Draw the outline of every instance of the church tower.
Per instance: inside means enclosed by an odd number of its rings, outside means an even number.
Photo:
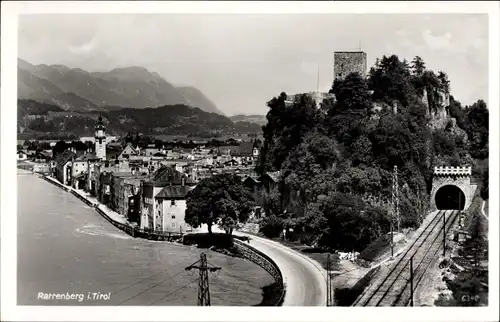
[[[100,115],[96,124],[95,129],[95,151],[96,157],[102,160],[106,160],[106,143],[105,128],[104,123],[102,119],[102,116]]]

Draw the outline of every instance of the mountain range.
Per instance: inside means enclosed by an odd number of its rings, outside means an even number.
[[[254,123],[244,122],[234,122],[227,117],[216,113],[209,113],[196,108],[180,104],[141,109],[131,108],[110,109],[103,111],[92,110],[88,111],[75,111],[65,110],[56,105],[34,100],[18,99],[17,128],[18,137],[24,139],[71,139],[83,136],[93,136],[94,127],[99,116],[102,116],[106,125],[106,132],[112,135],[124,136],[128,133],[140,133],[154,136],[175,135],[202,137],[206,138],[237,134],[259,134],[262,126]]]
[[[236,116],[231,116],[230,119],[234,122],[244,122],[255,123],[261,125],[261,126],[266,124],[267,120],[266,115],[234,115]]]
[[[141,67],[133,67],[118,68],[105,72],[90,72],[77,68],[72,68],[62,65],[34,65],[22,59],[18,59],[18,99],[28,99],[56,105],[67,111],[81,112],[94,111],[108,111],[123,108],[133,108],[137,109],[152,108],[168,105],[185,105],[198,108],[206,112],[224,115],[208,97],[195,87],[177,87],[169,83],[158,74]]]

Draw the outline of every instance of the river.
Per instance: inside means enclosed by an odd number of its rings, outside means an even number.
[[[199,260],[201,249],[165,242],[158,242],[132,238],[119,230],[74,196],[32,174],[18,170],[18,228],[17,297],[18,305],[196,305],[198,288],[198,271],[186,272],[183,268]],[[211,305],[257,305],[262,299],[262,287],[274,282],[272,277],[261,268],[246,260],[227,256],[205,249],[209,263],[223,268],[218,274],[209,273]]]

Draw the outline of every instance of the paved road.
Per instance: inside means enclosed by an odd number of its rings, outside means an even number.
[[[286,291],[283,306],[326,306],[326,271],[316,262],[295,251],[276,242],[263,238],[258,237],[241,232],[234,232],[235,235],[248,236],[251,238],[250,245],[263,252],[275,261],[283,275]],[[213,226],[213,232],[222,232],[217,228]],[[206,231],[206,226],[204,226],[202,231]]]

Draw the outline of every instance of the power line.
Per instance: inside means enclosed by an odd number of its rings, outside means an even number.
[[[200,274],[199,278],[198,301],[198,306],[210,306],[210,297],[208,275],[208,271],[214,272],[219,271],[222,267],[217,267],[207,262],[206,254],[201,252],[200,260],[185,268],[187,272],[192,269],[198,269]],[[195,265],[199,263],[201,264],[199,266]],[[210,267],[207,266],[210,265]]]
[[[120,305],[124,303],[129,301],[130,300],[135,298],[140,295],[141,295],[150,290],[158,286],[163,284],[184,272],[182,271],[181,271],[176,274],[161,282],[152,286],[141,292],[119,303],[118,305]]]
[[[198,277],[187,284],[179,288],[159,299],[150,304],[147,305],[153,305],[166,298],[172,295],[180,290],[185,288],[198,280]]]
[[[162,274],[167,271],[182,265],[175,265],[177,266],[167,268],[163,270],[158,273],[152,275],[148,277],[141,279],[135,283],[125,287],[121,289],[116,292],[113,293],[116,294],[117,294],[125,290],[142,282],[151,278],[159,275]],[[174,277],[176,276],[181,273],[178,273],[171,277]]]

